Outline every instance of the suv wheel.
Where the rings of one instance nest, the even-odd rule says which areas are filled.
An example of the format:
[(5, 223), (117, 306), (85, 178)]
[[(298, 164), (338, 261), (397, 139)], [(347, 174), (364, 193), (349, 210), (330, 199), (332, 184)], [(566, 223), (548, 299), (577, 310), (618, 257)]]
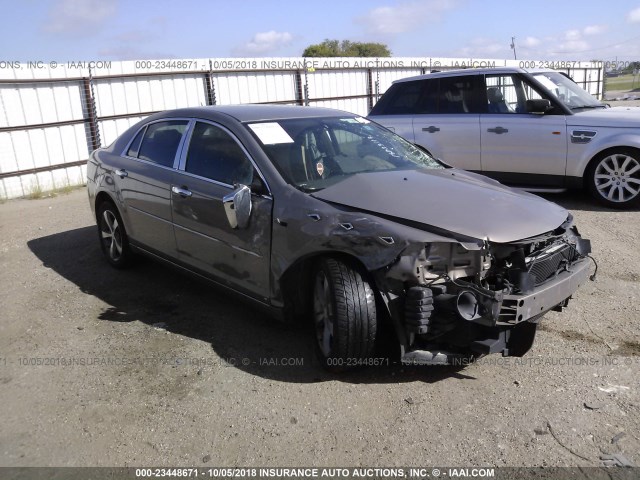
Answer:
[(334, 371), (340, 371), (361, 365), (373, 352), (377, 328), (376, 303), (374, 293), (370, 285), (356, 270), (339, 260), (327, 258), (318, 262), (315, 269), (313, 285), (313, 311), (317, 353), (324, 367)]
[(591, 195), (603, 204), (612, 208), (626, 208), (640, 201), (640, 150), (619, 148), (600, 155), (594, 159), (587, 173), (587, 185)]
[(120, 215), (114, 204), (108, 201), (101, 203), (98, 209), (97, 219), (98, 225), (98, 232), (101, 248), (108, 262), (113, 266), (117, 268), (124, 268), (131, 263), (132, 253), (129, 246), (128, 237)]

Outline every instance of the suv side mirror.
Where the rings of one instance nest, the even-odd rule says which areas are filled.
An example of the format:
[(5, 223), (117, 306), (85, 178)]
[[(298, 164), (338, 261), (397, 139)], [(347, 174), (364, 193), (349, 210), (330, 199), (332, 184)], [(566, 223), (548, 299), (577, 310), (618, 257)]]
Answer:
[(540, 114), (544, 114), (548, 112), (548, 111), (552, 109), (551, 102), (547, 99), (535, 99), (531, 100), (526, 100), (526, 109), (527, 113)]
[(223, 197), (223, 203), (226, 215), (231, 228), (235, 229), (240, 228), (245, 228), (248, 226), (252, 208), (251, 195), (251, 190), (248, 186), (239, 184), (236, 187), (233, 192)]

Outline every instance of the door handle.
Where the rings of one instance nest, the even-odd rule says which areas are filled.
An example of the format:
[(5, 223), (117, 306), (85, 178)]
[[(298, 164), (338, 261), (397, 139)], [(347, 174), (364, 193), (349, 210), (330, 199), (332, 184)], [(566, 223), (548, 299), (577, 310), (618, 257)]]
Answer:
[(192, 196), (192, 192), (185, 187), (180, 187), (172, 186), (171, 190), (173, 194), (179, 195), (184, 198), (190, 197)]
[(498, 126), (499, 127), (491, 128), (487, 129), (487, 133), (488, 132), (499, 134), (506, 133), (508, 132), (508, 129)]
[(124, 169), (116, 169), (115, 171), (115, 175), (119, 176), (122, 179), (126, 177), (128, 177), (128, 172)]
[(440, 131), (440, 128), (433, 126), (428, 126), (430, 127), (426, 127), (422, 128), (422, 131), (433, 133)]

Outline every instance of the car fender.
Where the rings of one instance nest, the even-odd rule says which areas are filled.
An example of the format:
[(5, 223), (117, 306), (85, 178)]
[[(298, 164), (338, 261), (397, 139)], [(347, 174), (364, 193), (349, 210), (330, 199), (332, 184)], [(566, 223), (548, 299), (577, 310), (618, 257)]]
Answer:
[[(582, 151), (577, 150), (584, 145), (569, 143), (569, 160), (567, 164), (567, 177), (583, 177), (592, 159), (605, 150), (612, 148), (621, 148), (630, 147), (640, 149), (640, 135), (629, 132), (617, 133), (610, 135), (605, 134), (601, 138), (602, 133), (598, 132), (592, 142), (588, 143)], [(585, 131), (591, 128), (582, 127)], [(567, 128), (571, 130), (572, 126)]]
[(118, 187), (118, 183), (114, 177), (116, 167), (112, 165), (107, 165), (103, 156), (113, 160), (113, 156), (104, 151), (96, 150), (92, 154), (88, 164), (88, 181), (89, 195), (94, 216), (97, 214), (97, 204), (98, 198), (107, 195), (114, 204), (118, 210), (124, 223), (125, 229), (131, 231), (130, 219)]
[[(405, 225), (373, 215), (330, 204), (295, 192), (295, 202), (276, 202), (274, 208), (274, 227), (272, 233), (271, 273), (274, 280), (272, 284), (272, 303), (278, 305), (283, 300), (279, 282), (289, 269), (301, 260), (321, 255), (343, 254), (354, 258), (370, 273), (391, 265), (402, 256), (416, 256), (424, 247), (425, 243), (434, 242), (460, 242), (454, 238)], [(482, 241), (477, 241), (478, 245), (468, 244), (469, 248), (480, 248)]]

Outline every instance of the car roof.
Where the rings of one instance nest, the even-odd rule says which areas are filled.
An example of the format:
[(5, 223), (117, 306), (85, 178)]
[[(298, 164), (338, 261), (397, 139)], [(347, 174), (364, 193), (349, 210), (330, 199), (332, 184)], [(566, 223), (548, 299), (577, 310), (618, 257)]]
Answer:
[(528, 73), (548, 71), (552, 71), (554, 70), (540, 69), (524, 69), (516, 67), (498, 67), (494, 68), (472, 68), (451, 70), (435, 71), (431, 73), (399, 79), (392, 83), (399, 83), (418, 80), (457, 76), (474, 75), (497, 74), (524, 73)]
[(347, 116), (352, 117), (356, 114), (346, 112), (341, 110), (318, 107), (287, 105), (271, 105), (265, 104), (259, 105), (248, 104), (244, 105), (227, 105), (196, 107), (165, 111), (156, 115), (154, 119), (169, 117), (189, 117), (213, 120), (217, 120), (222, 116), (227, 116), (232, 117), (240, 122), (250, 122), (287, 119), (296, 118), (313, 118), (338, 116), (342, 117)]

